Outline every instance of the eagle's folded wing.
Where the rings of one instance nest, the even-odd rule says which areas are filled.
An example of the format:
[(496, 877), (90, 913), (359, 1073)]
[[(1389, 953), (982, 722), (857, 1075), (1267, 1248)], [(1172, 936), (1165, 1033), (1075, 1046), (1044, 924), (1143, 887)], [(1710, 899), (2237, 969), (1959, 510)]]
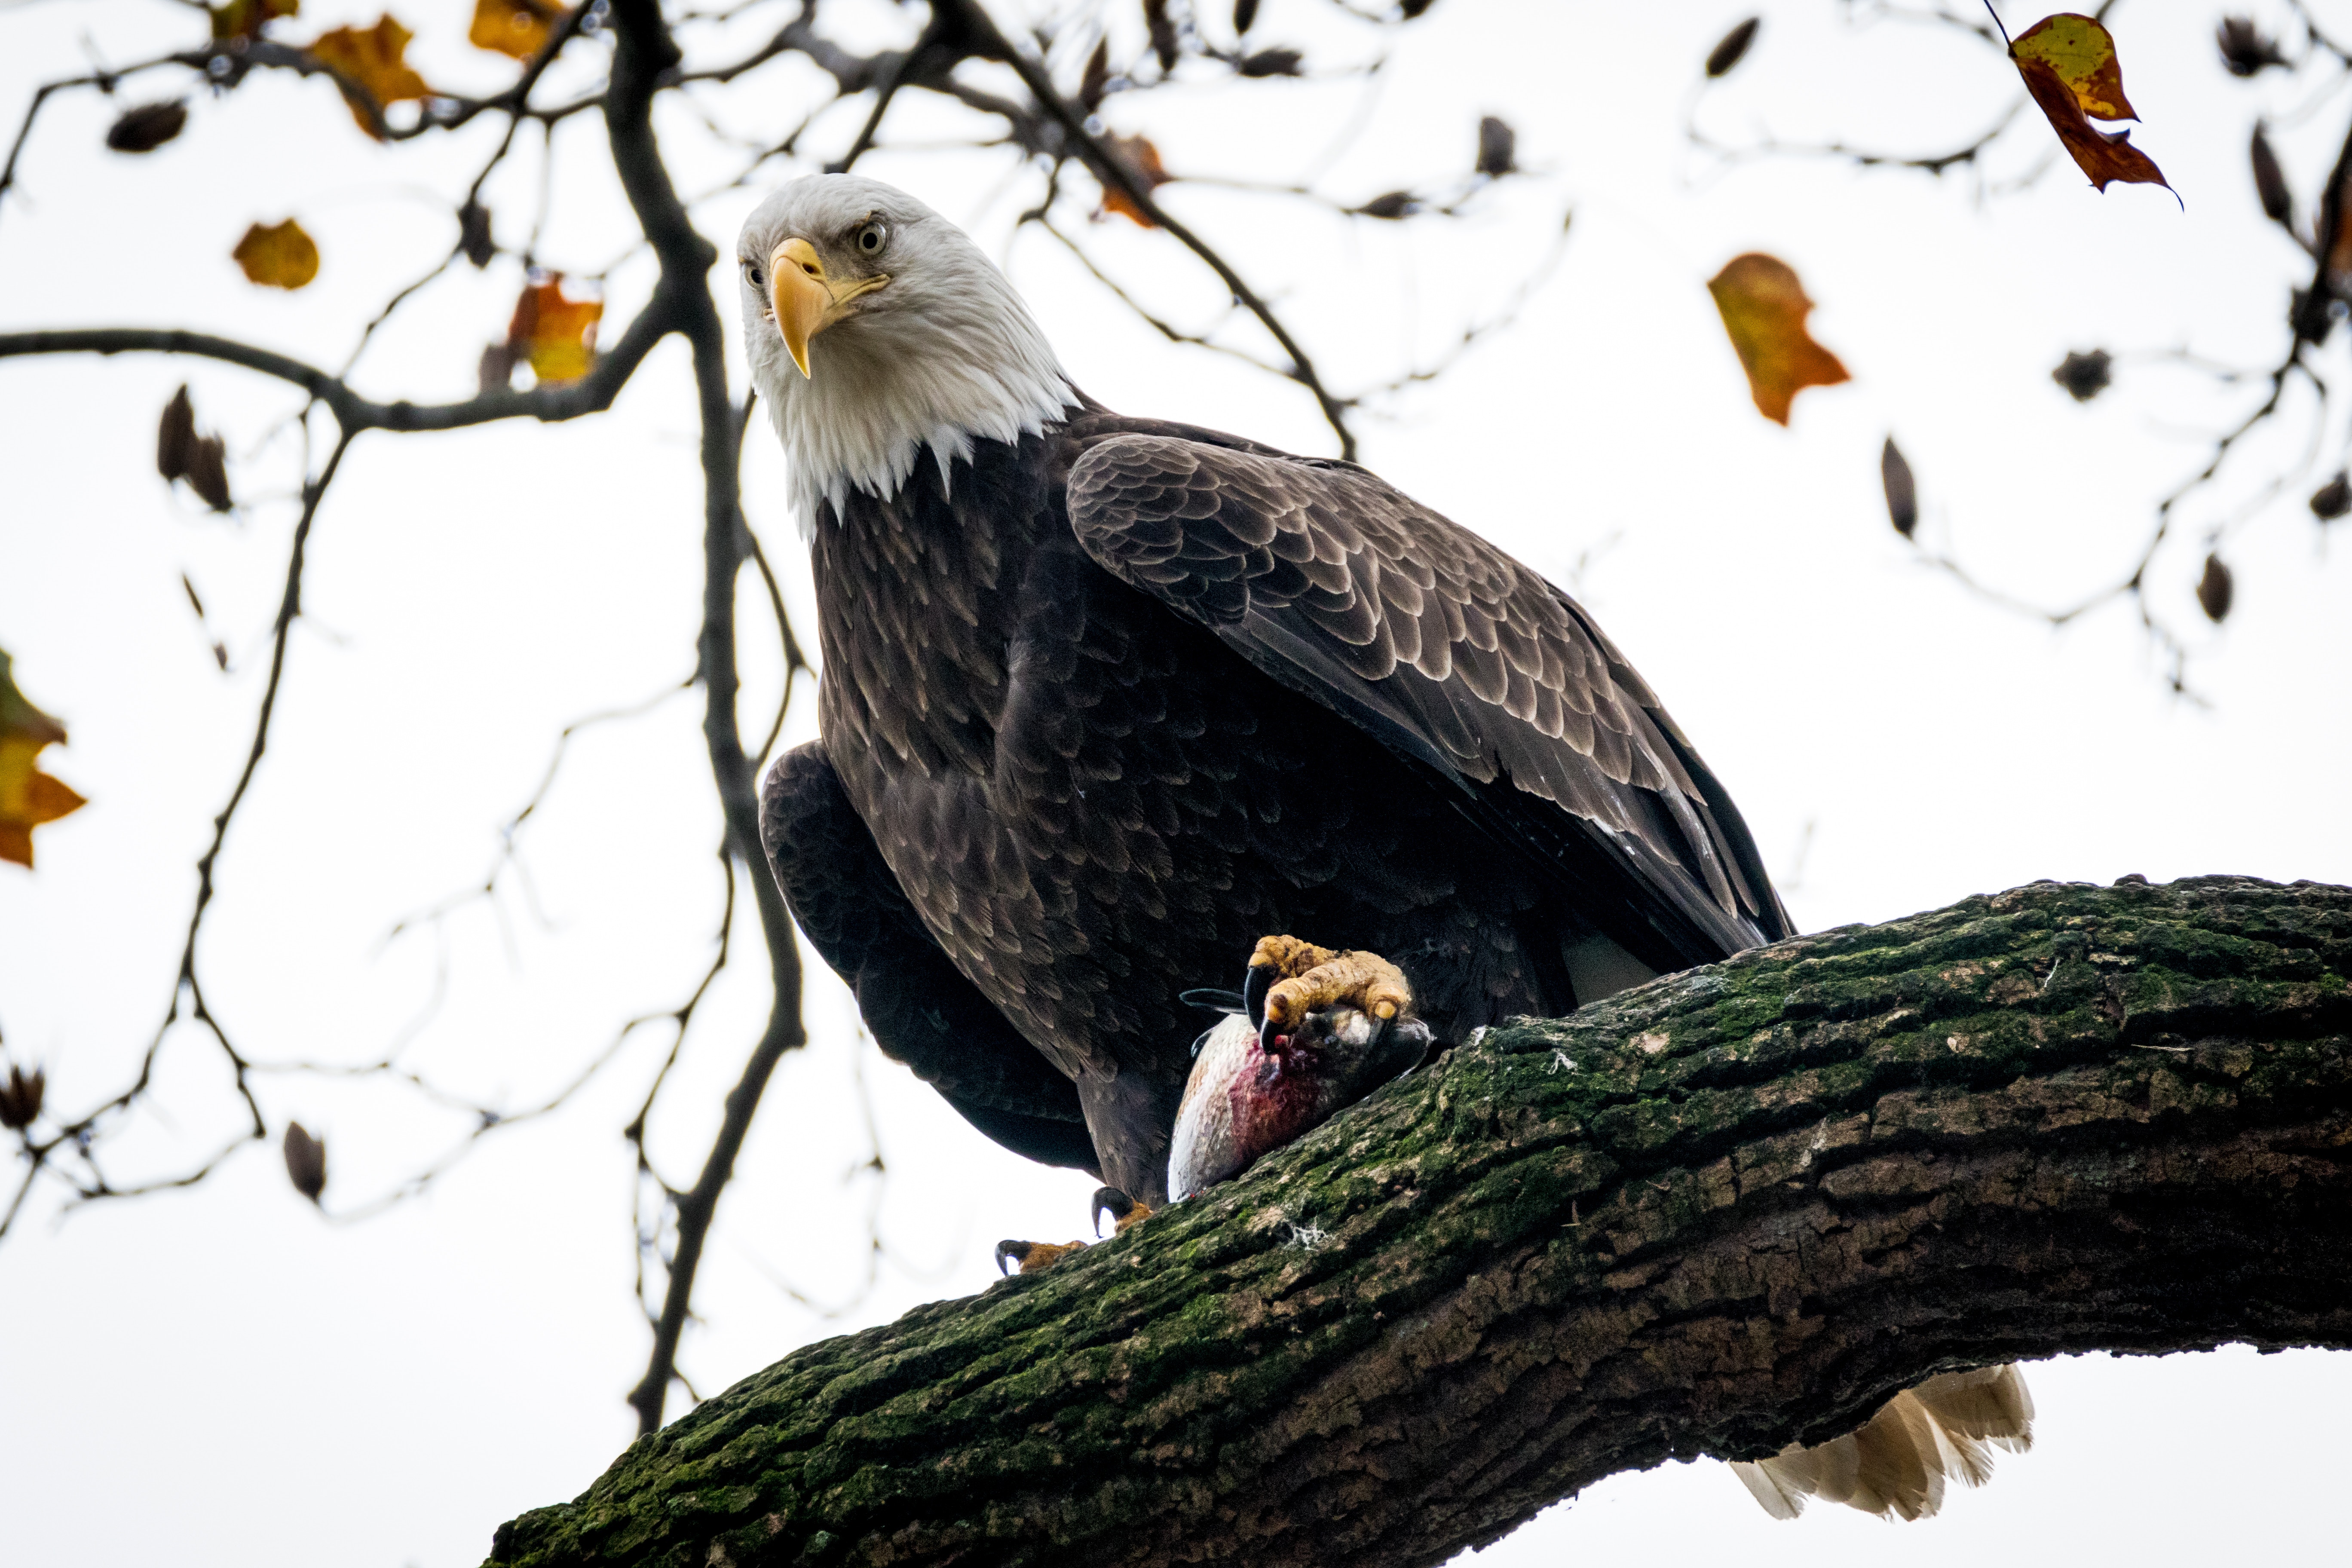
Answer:
[(1578, 908), (1654, 969), (1678, 969), (1788, 934), (1790, 928), (1736, 808), (1638, 675), (1570, 598), (1492, 545), (1352, 465), (1234, 448), (1171, 426), (1170, 434), (1125, 432), (1094, 441), (1074, 465), (1067, 488), (1071, 521), (1082, 546), (1111, 573), (1208, 626), (1263, 671), (1321, 702), (1461, 788), (1470, 815), (1511, 847), (1531, 853), (1575, 888)]

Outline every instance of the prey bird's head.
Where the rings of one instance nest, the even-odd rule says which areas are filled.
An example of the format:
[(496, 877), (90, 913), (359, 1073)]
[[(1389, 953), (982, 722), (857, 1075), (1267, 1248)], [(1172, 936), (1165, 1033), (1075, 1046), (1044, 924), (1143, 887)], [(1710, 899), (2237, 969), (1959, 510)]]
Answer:
[(1076, 399), (1050, 347), (1016, 291), (967, 235), (918, 200), (881, 182), (848, 174), (804, 176), (774, 193), (751, 215), (738, 239), (740, 289), (751, 376), (788, 455), (794, 510), (804, 531), (814, 528), (820, 500), (839, 509), (851, 489), (891, 498), (907, 483), (923, 447), (930, 447), (946, 487), (956, 458), (970, 459), (979, 440), (1013, 442), (1057, 420)]

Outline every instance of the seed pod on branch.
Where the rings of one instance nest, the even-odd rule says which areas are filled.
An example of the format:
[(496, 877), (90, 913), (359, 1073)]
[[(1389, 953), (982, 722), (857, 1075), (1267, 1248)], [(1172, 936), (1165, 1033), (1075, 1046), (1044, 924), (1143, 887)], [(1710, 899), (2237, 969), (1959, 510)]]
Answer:
[(2233, 602), (2234, 585), (2232, 574), (2216, 554), (2209, 554), (2196, 589), (2196, 595), (2201, 609), (2213, 623), (2221, 623), (2229, 616)]
[(469, 198), (457, 213), (460, 228), (459, 247), (469, 262), (478, 269), (486, 268), (496, 254), (490, 212), (476, 200)]
[(1109, 75), (1108, 40), (1107, 37), (1100, 40), (1088, 58), (1082, 76), (1078, 97), (1082, 106), (1089, 115), (1098, 109), (1106, 94)]
[(1152, 49), (1162, 71), (1169, 72), (1175, 68), (1179, 58), (1179, 43), (1177, 31), (1169, 11), (1169, 0), (1143, 0), (1143, 8)]
[(2087, 353), (2070, 352), (2052, 374), (2052, 378), (2078, 402), (2088, 402), (2112, 384), (2112, 356), (2104, 350), (2094, 350)]
[(2321, 521), (2332, 521), (2352, 511), (2352, 474), (2341, 469), (2337, 474), (2309, 497), (2309, 509)]
[(2274, 222), (2291, 227), (2293, 199), (2280, 163), (2262, 125), (2258, 121), (2252, 133), (2250, 151), (2252, 172), (2259, 199), (2265, 216)]
[(225, 439), (218, 435), (198, 435), (188, 388), (184, 384), (167, 405), (159, 423), (157, 466), (166, 481), (183, 480), (215, 511), (228, 512), (233, 506), (225, 463)]
[(0, 1128), (19, 1131), (31, 1125), (40, 1113), (45, 1091), (45, 1072), (37, 1067), (29, 1074), (12, 1063), (5, 1083), (0, 1083)]
[(1508, 123), (1490, 114), (1482, 118), (1479, 124), (1475, 173), (1498, 178), (1516, 172), (1516, 132)]
[(1711, 79), (1723, 77), (1738, 66), (1750, 47), (1760, 25), (1760, 16), (1750, 16), (1737, 25), (1726, 34), (1711, 51), (1706, 60), (1705, 74)]
[(184, 105), (173, 100), (140, 105), (125, 110), (107, 132), (106, 145), (113, 151), (129, 153), (146, 153), (178, 137), (186, 124), (187, 111)]
[(283, 1140), (283, 1154), (289, 1180), (298, 1192), (315, 1204), (319, 1203), (327, 1179), (326, 1147), (323, 1140), (311, 1134), (298, 1122), (289, 1122)]
[(1410, 191), (1393, 191), (1375, 197), (1352, 211), (1357, 215), (1386, 220), (1400, 220), (1411, 216), (1417, 200)]
[(2281, 52), (2276, 41), (2261, 33), (2251, 17), (2228, 16), (2218, 25), (2215, 39), (2225, 68), (2234, 77), (2250, 78), (2267, 67), (2292, 68)]
[(1301, 51), (1291, 48), (1274, 47), (1257, 51), (1241, 60), (1235, 68), (1244, 78), (1296, 77), (1301, 74), (1303, 57)]
[(1896, 531), (1907, 540), (1913, 537), (1918, 518), (1915, 479), (1909, 464), (1890, 435), (1885, 440), (1881, 458), (1882, 479), (1891, 521)]
[(1233, 26), (1236, 36), (1245, 36), (1251, 29), (1256, 18), (1259, 7), (1259, 0), (1235, 0), (1233, 14)]

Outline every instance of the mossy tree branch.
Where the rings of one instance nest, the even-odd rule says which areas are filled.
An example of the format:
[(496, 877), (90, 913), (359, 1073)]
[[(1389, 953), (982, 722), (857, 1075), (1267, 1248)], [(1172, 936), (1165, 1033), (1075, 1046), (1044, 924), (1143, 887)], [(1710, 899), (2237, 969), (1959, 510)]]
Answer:
[(1904, 921), (1805, 937), (1660, 981), (1570, 1016), (1489, 1030), (1230, 1183), (1058, 1268), (801, 1351), (629, 1448), (584, 1496), (501, 1528), (499, 1564), (1296, 1563), (1433, 1564), (1612, 1472), (1703, 1453), (1748, 1458), (1855, 1426), (1892, 1392), (1939, 1371), (2074, 1351), (2352, 1344), (2352, 889), (2205, 878), (2162, 887), (2039, 884)]

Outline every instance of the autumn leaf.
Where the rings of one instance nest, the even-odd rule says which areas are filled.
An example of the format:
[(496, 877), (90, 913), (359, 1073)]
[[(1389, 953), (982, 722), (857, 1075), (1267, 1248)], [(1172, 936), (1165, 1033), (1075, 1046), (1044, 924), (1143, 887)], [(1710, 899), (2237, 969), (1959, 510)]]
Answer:
[(2196, 596), (2201, 609), (2213, 623), (2220, 624), (2230, 615), (2234, 596), (2233, 574), (2216, 554), (2209, 554), (2196, 589)]
[(1172, 72), (1179, 60), (1179, 38), (1175, 25), (1170, 14), (1169, 0), (1143, 0), (1143, 6), (1150, 44), (1163, 73)]
[(173, 100), (138, 105), (124, 111), (109, 130), (105, 141), (110, 150), (129, 153), (147, 153), (177, 137), (185, 126), (187, 116), (185, 106)]
[(377, 110), (395, 101), (422, 100), (431, 89), (404, 60), (405, 46), (415, 35), (387, 14), (372, 28), (363, 30), (347, 26), (324, 34), (308, 47), (311, 57), (335, 72), (357, 123), (372, 136), (380, 136), (367, 102), (354, 93), (365, 94)]
[(296, 290), (313, 281), (319, 270), (320, 258), (315, 243), (296, 220), (289, 218), (274, 226), (251, 225), (232, 253), (251, 283)]
[(467, 40), (476, 47), (525, 61), (534, 58), (545, 43), (553, 26), (564, 16), (567, 8), (550, 0), (478, 0)]
[(2309, 498), (2308, 505), (2314, 515), (2323, 522), (2332, 521), (2352, 512), (2352, 472), (2339, 470), (2338, 474), (2326, 483)]
[(39, 1115), (45, 1094), (45, 1072), (37, 1067), (28, 1073), (16, 1064), (10, 1064), (5, 1083), (0, 1083), (0, 1127), (17, 1131), (28, 1127)]
[(2139, 119), (2124, 94), (2114, 38), (2099, 22), (2086, 16), (2061, 12), (2039, 22), (2014, 39), (2010, 50), (2027, 88), (2075, 162), (2100, 192), (2116, 182), (2154, 184), (2170, 189), (2155, 163), (2128, 142), (2128, 132), (2103, 132), (2089, 123), (2092, 119), (2113, 121)]
[[(1114, 134), (1104, 139), (1108, 149), (1122, 162), (1132, 177), (1147, 193), (1171, 181), (1154, 144), (1141, 135), (1121, 137)], [(1119, 213), (1144, 228), (1158, 226), (1122, 190), (1106, 182), (1103, 197), (1103, 211)]]
[(225, 4), (209, 9), (213, 37), (216, 39), (226, 40), (255, 36), (269, 22), (299, 14), (299, 0), (226, 0)]
[(2087, 403), (2111, 384), (2113, 358), (2106, 351), (2095, 349), (2087, 353), (2071, 351), (2052, 373), (2052, 379), (2063, 388), (2077, 402)]
[(167, 482), (182, 479), (215, 511), (229, 511), (233, 506), (226, 468), (225, 440), (218, 435), (198, 435), (188, 387), (184, 384), (167, 405), (159, 423), (157, 467)]
[(87, 803), (82, 796), (58, 780), (39, 771), (36, 761), (43, 748), (67, 741), (64, 726), (32, 705), (16, 688), (12, 679), (10, 655), (0, 649), (0, 858), (30, 868), (34, 866), (32, 829), (67, 816)]
[(1913, 536), (1918, 519), (1918, 513), (1915, 479), (1909, 464), (1890, 435), (1885, 440), (1881, 458), (1882, 480), (1891, 521), (1896, 531), (1907, 540)]
[(527, 285), (519, 300), (509, 327), (507, 349), (518, 358), (527, 359), (541, 384), (572, 381), (587, 374), (594, 361), (593, 343), (604, 307), (601, 300), (575, 300), (566, 297), (562, 287), (562, 273), (552, 273), (542, 282)]
[(2263, 126), (2257, 121), (2250, 143), (2250, 158), (2259, 201), (2266, 217), (2293, 230), (2293, 197), (2278, 159), (2267, 138)]
[(1106, 37), (1099, 40), (1084, 68), (1078, 96), (1080, 103), (1090, 115), (1097, 110), (1107, 92), (1110, 74), (1109, 62), (1109, 39)]
[(290, 1183), (300, 1194), (318, 1205), (327, 1180), (326, 1146), (323, 1140), (313, 1135), (298, 1122), (289, 1122), (283, 1138), (282, 1152)]
[(1516, 173), (1516, 132), (1511, 125), (1496, 116), (1483, 116), (1479, 123), (1475, 172), (1494, 179)]
[(1760, 24), (1760, 16), (1750, 16), (1735, 26), (1712, 49), (1705, 63), (1705, 73), (1709, 79), (1724, 77), (1739, 63), (1750, 47)]
[(1812, 307), (1793, 270), (1779, 259), (1757, 252), (1736, 257), (1708, 284), (1749, 382), (1755, 403), (1764, 416), (1787, 426), (1793, 395), (1806, 386), (1836, 384), (1851, 378), (1836, 356), (1810, 338), (1805, 322)]

